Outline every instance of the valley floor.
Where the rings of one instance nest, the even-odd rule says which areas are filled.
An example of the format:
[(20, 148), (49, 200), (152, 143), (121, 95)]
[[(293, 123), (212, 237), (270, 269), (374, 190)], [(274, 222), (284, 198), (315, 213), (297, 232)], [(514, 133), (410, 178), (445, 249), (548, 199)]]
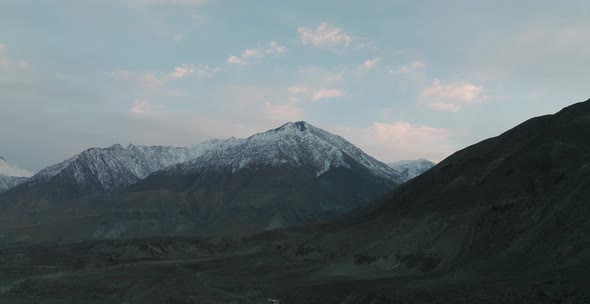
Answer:
[(280, 298), (282, 303), (312, 304), (459, 303), (590, 303), (589, 274), (590, 267), (578, 267), (557, 272), (505, 278), (469, 279), (459, 272), (433, 273), (416, 276), (393, 277), (389, 274), (363, 270), (354, 272), (345, 260), (312, 259), (306, 260), (281, 255), (271, 248), (223, 249), (220, 244), (213, 245), (201, 240), (185, 240), (160, 239), (137, 241), (98, 241), (58, 246), (26, 246), (0, 249), (0, 303), (119, 303), (171, 303), (221, 304), (226, 303), (267, 303), (267, 298)]

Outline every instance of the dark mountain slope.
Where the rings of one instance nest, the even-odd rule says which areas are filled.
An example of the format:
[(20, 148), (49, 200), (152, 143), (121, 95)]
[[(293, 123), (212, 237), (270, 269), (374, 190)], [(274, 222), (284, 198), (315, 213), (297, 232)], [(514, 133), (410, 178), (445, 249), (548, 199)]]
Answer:
[[(332, 294), (337, 300), (336, 290), (365, 285), (366, 280), (380, 278), (380, 284), (402, 287), (403, 276), (412, 276), (414, 280), (426, 280), (439, 287), (450, 282), (464, 286), (468, 282), (502, 282), (509, 278), (530, 287), (524, 280), (540, 280), (558, 275), (566, 279), (573, 270), (590, 267), (590, 100), (566, 108), (555, 114), (532, 119), (497, 137), (489, 139), (455, 153), (424, 174), (397, 188), (378, 202), (369, 210), (361, 210), (345, 219), (327, 224), (300, 227), (261, 237), (295, 259), (331, 259), (330, 263), (317, 271), (317, 281), (296, 289), (299, 296), (292, 294), (290, 287), (285, 287), (284, 296), (296, 302), (307, 301), (312, 294), (328, 300)], [(343, 288), (333, 279), (339, 276), (348, 276), (352, 281)], [(321, 289), (310, 287), (323, 281)], [(363, 287), (365, 293), (372, 289)]]

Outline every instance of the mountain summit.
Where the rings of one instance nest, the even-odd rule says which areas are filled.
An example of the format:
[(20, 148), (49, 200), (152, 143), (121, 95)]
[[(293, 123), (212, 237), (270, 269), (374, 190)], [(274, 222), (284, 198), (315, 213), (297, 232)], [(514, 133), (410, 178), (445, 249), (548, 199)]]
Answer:
[(295, 224), (327, 219), (367, 204), (402, 183), (402, 176), (398, 172), (370, 156), (341, 137), (330, 133), (305, 122), (288, 122), (278, 128), (256, 134), (244, 139), (229, 139), (192, 160), (169, 167), (153, 174), (130, 188), (138, 198), (156, 193), (180, 205), (189, 205), (192, 210), (186, 213), (202, 222), (209, 223), (198, 232), (212, 234), (243, 234)]
[(374, 175), (398, 183), (402, 182), (401, 174), (365, 153), (361, 150), (341, 137), (325, 131), (303, 121), (298, 122), (289, 122), (278, 128), (253, 135), (245, 139), (231, 139), (206, 152), (200, 157), (166, 170), (179, 170), (184, 174), (206, 170), (217, 170), (223, 168), (227, 168), (234, 172), (244, 169), (253, 169), (264, 166), (277, 167), (304, 167), (315, 172), (317, 177), (332, 169), (342, 167), (350, 168), (354, 166), (359, 166), (369, 171)]

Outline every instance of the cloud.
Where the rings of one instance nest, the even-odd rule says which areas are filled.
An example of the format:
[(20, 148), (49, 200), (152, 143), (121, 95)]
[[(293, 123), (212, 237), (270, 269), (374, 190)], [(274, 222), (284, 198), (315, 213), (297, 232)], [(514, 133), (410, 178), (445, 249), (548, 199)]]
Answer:
[(287, 49), (286, 47), (274, 41), (270, 41), (267, 46), (260, 46), (257, 48), (244, 50), (242, 54), (242, 58), (261, 58), (265, 57), (269, 55), (280, 54), (285, 53)]
[(304, 45), (310, 45), (316, 47), (323, 48), (346, 47), (351, 45), (353, 38), (342, 29), (328, 23), (323, 22), (315, 29), (308, 27), (302, 27), (298, 28), (300, 42)]
[(142, 100), (136, 100), (133, 104), (131, 108), (129, 109), (129, 113), (136, 115), (146, 115), (151, 116), (158, 115), (164, 108), (163, 106), (154, 104), (149, 102), (150, 101)]
[(330, 98), (335, 98), (345, 96), (345, 93), (340, 90), (331, 88), (330, 89), (326, 88), (320, 88), (316, 89), (308, 86), (292, 86), (288, 88), (288, 91), (292, 100), (298, 100), (302, 97), (309, 100), (314, 101)]
[(147, 88), (158, 88), (172, 81), (178, 80), (192, 76), (199, 78), (205, 78), (209, 77), (214, 73), (219, 71), (222, 69), (211, 67), (207, 65), (199, 64), (198, 65), (192, 64), (183, 64), (177, 67), (176, 67), (169, 73), (165, 75), (157, 74), (153, 72), (138, 72), (127, 70), (117, 70), (113, 72), (106, 73), (112, 78), (118, 81), (125, 82), (133, 82), (142, 87)]
[(427, 67), (428, 66), (426, 62), (418, 60), (419, 61), (414, 61), (407, 64), (390, 69), (390, 73), (394, 74), (395, 75), (403, 75), (419, 73), (423, 72)]
[(184, 64), (184, 65), (174, 68), (174, 69), (169, 75), (170, 78), (179, 79), (183, 78), (194, 73), (195, 73), (196, 70), (194, 65), (190, 64)]
[(245, 65), (246, 63), (236, 56), (234, 56), (232, 55), (227, 58), (226, 62), (230, 64), (241, 65)]
[(272, 41), (265, 45), (259, 45), (258, 47), (244, 50), (239, 57), (234, 55), (228, 57), (226, 62), (230, 64), (243, 65), (250, 63), (246, 59), (261, 59), (268, 56), (282, 54), (288, 51), (286, 47), (274, 41)]
[(435, 79), (431, 85), (422, 89), (419, 98), (419, 102), (428, 106), (436, 110), (452, 112), (457, 112), (465, 105), (474, 104), (478, 103), (485, 99), (483, 95), (484, 88), (471, 83), (463, 82), (459, 82), (446, 84), (442, 84), (440, 80)]
[(294, 84), (287, 88), (288, 98), (290, 100), (315, 101), (326, 99), (342, 97), (346, 95), (346, 91), (342, 89), (344, 70), (334, 71), (317, 66), (307, 66), (298, 69), (294, 80)]
[(379, 63), (380, 63), (382, 59), (378, 57), (374, 57), (376, 58), (369, 59), (360, 64), (357, 68), (357, 72), (361, 74), (367, 73), (368, 72), (376, 68)]
[(390, 123), (380, 122), (375, 122), (368, 126), (360, 129), (344, 128), (337, 129), (337, 131), (376, 158), (386, 162), (391, 162), (408, 159), (425, 158), (437, 162), (452, 154), (457, 149), (450, 143), (454, 135), (450, 130), (423, 125), (417, 125), (402, 121), (398, 121)]
[(221, 70), (218, 68), (213, 68), (206, 65), (200, 64), (196, 65), (192, 64), (184, 64), (175, 68), (169, 75), (168, 73), (168, 78), (173, 79), (181, 79), (193, 75), (199, 78), (203, 78), (210, 77), (214, 73)]
[[(305, 118), (305, 107), (309, 104), (296, 98), (291, 98), (287, 89), (279, 87), (251, 86), (228, 86), (223, 88), (217, 100), (225, 101), (225, 103), (219, 102), (219, 113), (223, 113), (220, 119), (226, 120), (226, 124), (234, 123), (246, 127), (253, 132), (277, 127), (288, 121), (301, 120)], [(248, 112), (248, 116), (243, 114)]]
[(312, 100), (314, 101), (327, 98), (332, 98), (341, 97), (345, 95), (342, 91), (335, 89), (322, 89), (315, 91), (312, 95)]

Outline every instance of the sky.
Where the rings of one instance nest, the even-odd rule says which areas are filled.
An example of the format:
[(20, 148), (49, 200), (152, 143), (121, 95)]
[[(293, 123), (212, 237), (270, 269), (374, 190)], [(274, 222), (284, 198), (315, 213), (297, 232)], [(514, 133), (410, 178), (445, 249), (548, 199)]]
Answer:
[(307, 1), (245, 0), (0, 0), (0, 156), (33, 172), (65, 159), (91, 147), (106, 147), (115, 143), (186, 146), (212, 138), (243, 137), (277, 127), (289, 121), (304, 121), (342, 136), (383, 162), (422, 158), (439, 161), (458, 150), (489, 137), (497, 135), (533, 116), (553, 113), (570, 104), (589, 99), (590, 74), (590, 0), (547, 1), (395, 0), (352, 1), (344, 0)]

